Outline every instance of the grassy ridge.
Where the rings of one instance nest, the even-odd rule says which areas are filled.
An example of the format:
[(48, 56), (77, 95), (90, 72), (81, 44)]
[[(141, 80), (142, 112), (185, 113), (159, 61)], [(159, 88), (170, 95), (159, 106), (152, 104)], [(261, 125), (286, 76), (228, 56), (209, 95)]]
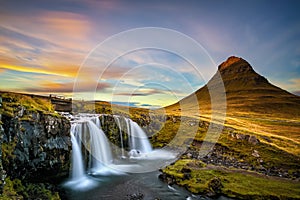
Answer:
[(16, 93), (6, 92), (0, 92), (3, 101), (2, 103), (2, 107), (0, 108), (0, 112), (2, 115), (6, 115), (10, 117), (14, 117), (17, 112), (21, 112), (22, 108), (23, 107), (26, 111), (31, 112), (41, 112), (50, 114), (54, 114), (54, 108), (49, 98), (45, 97), (38, 96), (32, 95), (28, 95)]

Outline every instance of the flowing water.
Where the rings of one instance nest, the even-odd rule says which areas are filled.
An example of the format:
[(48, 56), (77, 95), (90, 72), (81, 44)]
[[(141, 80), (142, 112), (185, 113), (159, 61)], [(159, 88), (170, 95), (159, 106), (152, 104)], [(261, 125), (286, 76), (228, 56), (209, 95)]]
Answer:
[[(173, 199), (171, 200), (181, 199), (207, 199), (206, 197), (194, 196), (185, 190), (181, 188), (172, 187), (162, 182), (158, 178), (158, 168), (162, 167), (169, 164), (175, 160), (177, 155), (173, 152), (159, 149), (152, 149), (151, 145), (145, 133), (139, 125), (130, 119), (118, 116), (113, 116), (119, 129), (120, 139), (121, 140), (120, 147), (110, 143), (105, 134), (101, 128), (101, 124), (99, 119), (99, 115), (81, 115), (73, 118), (71, 130), (72, 153), (71, 176), (69, 180), (63, 184), (66, 194), (66, 199), (108, 199), (112, 200), (116, 199), (138, 199), (137, 197), (143, 197), (139, 199)], [(125, 152), (122, 132), (126, 132), (130, 149)], [(112, 151), (117, 148), (121, 148), (121, 151)], [(116, 152), (121, 152), (121, 155), (116, 155)], [(126, 131), (122, 129), (126, 126)], [(88, 154), (83, 152), (89, 152)]]

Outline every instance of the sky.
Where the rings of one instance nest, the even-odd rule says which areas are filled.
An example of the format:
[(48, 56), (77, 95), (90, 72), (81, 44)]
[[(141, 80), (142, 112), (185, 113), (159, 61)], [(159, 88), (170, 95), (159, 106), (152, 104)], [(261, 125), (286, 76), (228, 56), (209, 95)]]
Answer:
[(40, 94), (56, 94), (79, 99), (94, 99), (140, 107), (155, 108), (172, 104), (203, 86), (217, 70), (217, 66), (233, 55), (243, 58), (249, 62), (258, 73), (264, 76), (272, 83), (294, 94), (300, 94), (300, 22), (300, 1), (252, 0), (171, 1), (134, 1), (58, 0), (44, 1), (32, 0), (23, 1), (11, 0), (0, 0), (0, 90)]

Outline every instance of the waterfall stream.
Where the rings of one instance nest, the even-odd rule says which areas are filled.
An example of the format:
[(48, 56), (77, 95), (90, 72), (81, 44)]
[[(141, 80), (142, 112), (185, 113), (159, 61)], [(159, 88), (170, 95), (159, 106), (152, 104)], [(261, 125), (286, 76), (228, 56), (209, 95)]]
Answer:
[[(71, 178), (65, 185), (74, 187), (74, 183), (77, 189), (88, 189), (92, 186), (94, 186), (98, 179), (100, 182), (105, 176), (118, 175), (123, 175), (126, 173), (141, 173), (156, 170), (157, 164), (166, 163), (166, 160), (174, 159), (177, 156), (164, 150), (153, 150), (148, 138), (146, 134), (140, 126), (135, 122), (128, 118), (116, 115), (112, 116), (118, 129), (116, 129), (119, 141), (119, 145), (111, 143), (102, 129), (100, 125), (104, 126), (104, 117), (100, 120), (101, 115), (87, 115), (81, 114), (72, 118), (71, 134), (72, 152)], [(123, 134), (127, 134), (125, 141), (123, 135)], [(124, 142), (127, 142), (126, 148)]]
[(122, 130), (122, 129), (119, 116), (113, 116), (119, 128), (120, 139), (121, 143), (121, 154), (122, 152), (121, 158), (125, 158), (124, 145)]
[[(78, 180), (84, 177), (84, 171), (83, 162), (82, 158), (81, 151), (78, 144), (76, 139), (72, 132), (71, 133), (72, 150), (72, 180)], [(72, 126), (72, 129), (77, 128), (74, 126)]]
[(161, 149), (153, 149), (148, 139), (146, 134), (138, 124), (128, 118), (116, 115), (112, 116), (118, 128), (114, 131), (119, 131), (114, 135), (119, 135), (120, 142), (119, 146), (110, 142), (101, 127), (105, 127), (105, 119), (99, 115), (82, 114), (71, 117), (71, 128), (72, 158), (70, 178), (65, 184), (68, 199), (110, 199), (122, 199), (127, 198), (125, 194), (136, 194), (140, 191), (145, 195), (143, 199), (167, 199), (171, 198), (175, 200), (184, 199), (203, 199), (200, 197), (194, 196), (188, 192), (178, 187), (172, 187), (158, 180), (158, 168), (169, 164), (175, 160), (177, 155), (169, 151)]
[(142, 129), (137, 123), (132, 121), (131, 119), (127, 119), (126, 122), (130, 124), (129, 125), (130, 129), (128, 130), (128, 134), (130, 137), (130, 144), (131, 150), (136, 150), (141, 152), (142, 153), (148, 153), (152, 151), (152, 147), (150, 143), (148, 138), (145, 133)]

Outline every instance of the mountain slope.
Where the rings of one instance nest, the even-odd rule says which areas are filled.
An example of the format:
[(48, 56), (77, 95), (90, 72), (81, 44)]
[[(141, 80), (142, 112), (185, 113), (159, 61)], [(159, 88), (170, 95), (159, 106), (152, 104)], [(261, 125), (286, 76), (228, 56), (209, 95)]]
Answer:
[[(267, 79), (255, 72), (248, 62), (241, 58), (231, 56), (218, 67), (218, 71), (206, 85), (198, 90), (194, 93), (178, 102), (165, 108), (166, 112), (171, 115), (187, 115), (195, 117), (199, 117), (199, 113), (202, 120), (211, 121), (211, 100), (208, 88), (212, 88), (212, 90), (218, 90), (218, 88), (223, 86), (220, 84), (216, 84), (218, 81), (218, 77), (222, 77), (226, 94), (226, 119), (225, 126), (235, 128), (243, 131), (250, 132), (262, 136), (272, 137), (273, 144), (279, 146), (290, 152), (295, 152), (300, 145), (300, 97), (292, 94), (269, 83)], [(196, 95), (199, 106), (193, 101)], [(218, 113), (218, 110), (213, 111)]]
[[(268, 82), (268, 80), (254, 71), (250, 64), (246, 61), (244, 59), (232, 56), (230, 57), (217, 68), (222, 78), (226, 92), (227, 108), (227, 115), (236, 114), (243, 114), (262, 115), (267, 116), (265, 115), (273, 116), (275, 113), (277, 117), (291, 117), (296, 119), (300, 117), (300, 97), (299, 97), (277, 87)], [(172, 105), (166, 107), (167, 112), (173, 112), (180, 109), (180, 105), (192, 109), (196, 107), (190, 103), (195, 94), (198, 100), (201, 113), (210, 113), (210, 95), (208, 91), (208, 85), (212, 88), (218, 76), (216, 73), (208, 83), (208, 84), (198, 90), (193, 94)]]
[[(255, 72), (249, 63), (241, 58), (230, 57), (218, 67), (218, 71), (205, 86), (178, 102), (165, 108), (166, 112), (170, 115), (185, 116), (199, 118), (205, 122), (200, 121), (198, 131), (187, 151), (180, 159), (163, 169), (160, 178), (170, 184), (174, 183), (194, 193), (213, 193), (239, 199), (299, 199), (299, 190), (294, 188), (299, 188), (300, 144), (300, 97), (296, 96), (269, 83), (267, 79)], [(219, 132), (208, 132), (208, 122), (221, 123), (210, 114), (214, 113), (217, 117), (222, 116), (218, 107), (224, 103), (227, 107), (224, 127), (215, 141), (214, 146), (208, 154), (202, 158), (200, 153), (206, 141), (211, 142), (206, 137)], [(170, 128), (154, 138), (165, 143), (166, 138), (170, 138), (173, 129)], [(187, 129), (181, 138), (189, 137), (189, 124), (180, 123)], [(268, 172), (278, 169), (279, 174), (269, 174), (262, 171)], [(283, 179), (283, 174), (295, 174)], [(222, 96), (222, 90), (227, 96), (223, 99), (218, 97)], [(172, 128), (178, 126), (173, 119)], [(234, 164), (227, 164), (234, 160), (238, 162)], [(213, 101), (213, 111), (211, 109)]]

